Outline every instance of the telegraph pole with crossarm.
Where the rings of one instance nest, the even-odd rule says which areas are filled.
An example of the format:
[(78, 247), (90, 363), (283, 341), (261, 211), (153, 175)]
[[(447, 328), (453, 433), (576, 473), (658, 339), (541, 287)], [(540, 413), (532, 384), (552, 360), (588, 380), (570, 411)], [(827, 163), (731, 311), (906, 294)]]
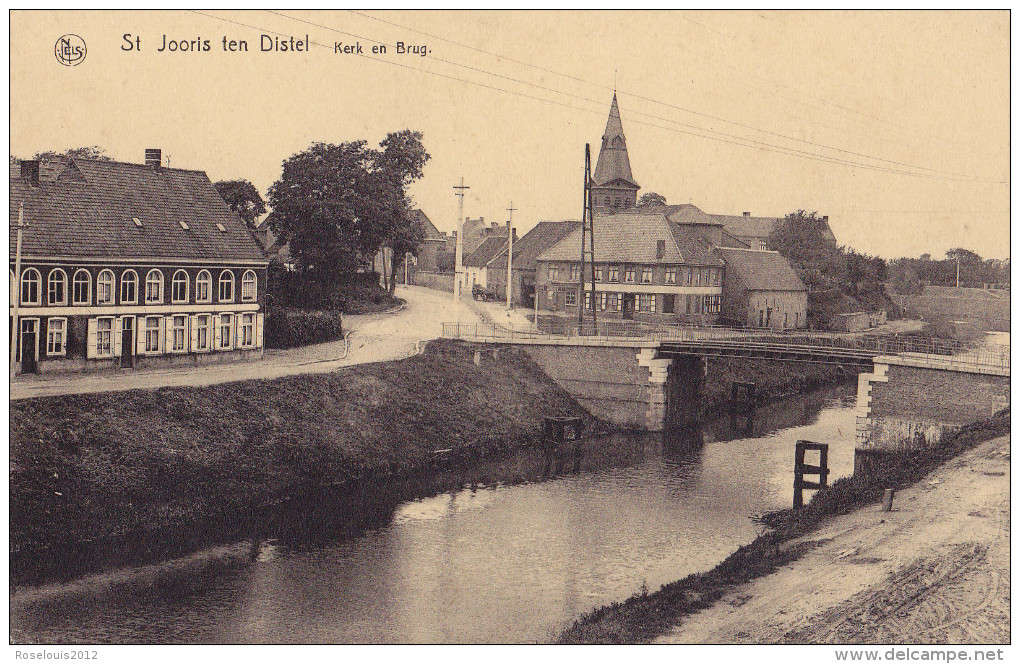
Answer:
[(457, 192), (455, 195), (459, 197), (459, 208), (457, 238), (455, 256), (455, 269), (454, 298), (459, 307), (461, 295), (461, 287), (463, 264), (463, 244), (464, 240), (463, 235), (463, 223), (464, 191), (470, 188), (464, 185), (464, 178), (460, 177), (460, 184), (453, 187)]

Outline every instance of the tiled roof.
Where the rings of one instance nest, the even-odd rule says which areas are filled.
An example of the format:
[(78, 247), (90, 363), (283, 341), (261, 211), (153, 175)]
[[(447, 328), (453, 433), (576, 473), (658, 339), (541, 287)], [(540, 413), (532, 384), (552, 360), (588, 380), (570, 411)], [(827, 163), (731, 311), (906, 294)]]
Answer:
[(742, 241), (725, 230), (722, 230), (722, 241), (720, 246), (738, 248), (751, 248), (750, 245)]
[(412, 220), (416, 221), (424, 229), (425, 235), (424, 234), (425, 241), (445, 242), (446, 238), (434, 225), (421, 209), (412, 209), (411, 214)]
[[(580, 228), (580, 221), (540, 221), (534, 228), (513, 243), (513, 268), (528, 270), (535, 269), (536, 259), (540, 254), (554, 245), (575, 229)], [(489, 262), (488, 266), (495, 268), (506, 268), (507, 258), (506, 246)]]
[(806, 288), (786, 259), (776, 251), (759, 251), (747, 249), (720, 247), (716, 249), (726, 262), (727, 272), (737, 277), (748, 290), (802, 291)]
[(500, 251), (504, 248), (507, 243), (507, 237), (492, 236), (486, 238), (468, 257), (463, 260), (464, 266), (471, 267), (485, 267), (492, 258)]
[[(46, 256), (198, 259), (232, 261), (266, 261), (262, 247), (241, 219), (229, 209), (204, 172), (165, 168), (158, 171), (144, 165), (73, 158), (56, 179), (43, 178), (43, 173), (53, 171), (40, 168), (40, 186), (32, 186), (12, 168), (10, 182), (10, 252), (15, 252), (16, 222), (20, 205), (24, 204), (24, 215), (30, 226), (23, 236), (23, 256)], [(141, 227), (134, 224), (133, 218), (140, 219)]]
[[(724, 263), (711, 253), (709, 245), (701, 239), (689, 234), (667, 220), (662, 211), (649, 212), (637, 208), (615, 214), (596, 214), (594, 222), (595, 262), (634, 263), (682, 263), (695, 265), (720, 266)], [(568, 261), (580, 261), (581, 228), (577, 228), (554, 246), (541, 254), (537, 260)], [(665, 240), (665, 253), (661, 259), (657, 259), (658, 243)]]

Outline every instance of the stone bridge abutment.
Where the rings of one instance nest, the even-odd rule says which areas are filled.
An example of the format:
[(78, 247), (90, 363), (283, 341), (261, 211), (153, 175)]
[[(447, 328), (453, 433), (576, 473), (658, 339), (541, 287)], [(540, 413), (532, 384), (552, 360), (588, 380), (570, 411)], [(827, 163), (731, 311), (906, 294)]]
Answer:
[(681, 356), (674, 359), (657, 357), (658, 344), (606, 346), (595, 346), (542, 344), (522, 346), (547, 374), (591, 412), (601, 418), (619, 426), (657, 431), (667, 427), (683, 427), (697, 418), (707, 366), (706, 359), (695, 356)]

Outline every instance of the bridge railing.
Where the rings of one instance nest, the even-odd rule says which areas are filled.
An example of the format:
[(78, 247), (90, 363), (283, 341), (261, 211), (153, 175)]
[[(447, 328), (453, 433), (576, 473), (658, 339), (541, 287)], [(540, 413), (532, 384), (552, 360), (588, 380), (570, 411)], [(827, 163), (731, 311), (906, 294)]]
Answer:
[(487, 323), (443, 323), (443, 337), (448, 338), (495, 342), (534, 339), (546, 340), (586, 338), (593, 340), (641, 341), (776, 351), (812, 351), (830, 349), (836, 354), (859, 356), (899, 355), (917, 357), (958, 366), (990, 367), (1005, 370), (1010, 368), (1009, 346), (968, 349), (960, 342), (907, 336), (867, 335), (827, 332), (755, 330), (720, 327), (703, 327), (647, 324), (634, 321), (598, 321), (597, 327), (589, 322), (582, 327), (572, 321), (561, 321), (552, 326), (543, 321), (543, 329)]

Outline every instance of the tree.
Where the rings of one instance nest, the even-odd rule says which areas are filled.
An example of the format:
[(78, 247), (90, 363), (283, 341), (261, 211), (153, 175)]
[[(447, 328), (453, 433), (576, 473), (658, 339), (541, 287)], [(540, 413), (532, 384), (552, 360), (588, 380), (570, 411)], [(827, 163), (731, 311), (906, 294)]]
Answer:
[(258, 191), (252, 183), (245, 179), (217, 181), (214, 186), (227, 204), (250, 228), (255, 229), (255, 220), (267, 211), (265, 202)]
[(841, 249), (833, 243), (825, 231), (826, 222), (815, 213), (799, 210), (786, 216), (771, 232), (768, 239), (768, 245), (781, 253), (797, 267), (803, 270), (816, 270), (836, 283), (846, 283), (846, 271), (847, 265)]
[(49, 160), (62, 157), (71, 158), (78, 158), (105, 161), (113, 161), (110, 157), (105, 154), (105, 149), (99, 146), (84, 146), (82, 147), (70, 148), (61, 152), (53, 151), (37, 152), (32, 159), (37, 160)]
[(269, 189), (269, 201), (274, 211), (271, 221), (272, 230), (284, 241), (290, 243), (290, 251), (300, 269), (310, 277), (324, 284), (336, 285), (343, 274), (353, 272), (359, 265), (367, 263), (384, 244), (401, 249), (398, 260), (403, 261), (405, 246), (414, 239), (409, 212), (411, 204), (406, 188), (422, 176), (424, 166), (429, 157), (421, 141), (421, 132), (404, 131), (389, 134), (380, 144), (380, 150), (369, 148), (366, 141), (360, 140), (338, 144), (316, 143), (285, 161), (281, 178)]
[(655, 192), (645, 192), (639, 199), (637, 205), (638, 207), (653, 206), (664, 206), (668, 204), (665, 197)]

